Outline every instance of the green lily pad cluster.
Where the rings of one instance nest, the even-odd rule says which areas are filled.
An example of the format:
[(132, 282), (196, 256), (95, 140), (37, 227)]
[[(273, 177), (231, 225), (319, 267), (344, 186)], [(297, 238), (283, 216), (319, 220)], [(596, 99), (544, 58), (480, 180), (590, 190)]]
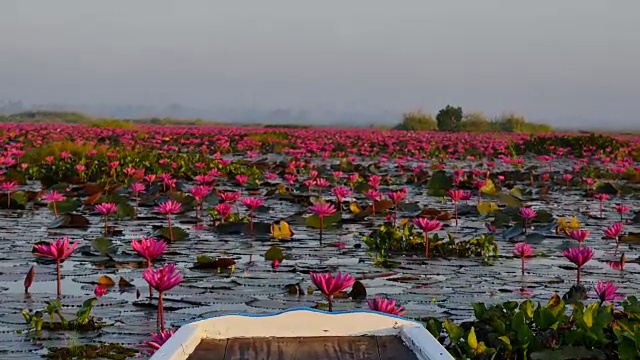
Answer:
[[(589, 359), (613, 359), (630, 360), (640, 358), (640, 303), (635, 296), (630, 296), (622, 302), (621, 309), (598, 300), (588, 303), (578, 301), (568, 304), (555, 293), (545, 305), (528, 300), (521, 302), (509, 301), (487, 307), (484, 303), (472, 303), (475, 317), (473, 321), (457, 324), (447, 319), (443, 321), (432, 317), (426, 319), (426, 327), (447, 349), (457, 359), (546, 359), (550, 360)], [(566, 311), (569, 304), (570, 311)]]
[[(391, 255), (398, 254), (423, 254), (425, 251), (425, 241), (424, 234), (415, 230), (414, 225), (410, 222), (406, 222), (402, 227), (395, 226), (391, 223), (385, 223), (373, 231), (368, 235), (363, 237), (363, 242), (368, 248), (370, 252), (376, 252), (376, 259), (385, 259)], [(487, 261), (491, 258), (497, 257), (499, 252), (498, 246), (493, 235), (482, 235), (463, 240), (458, 240), (454, 238), (452, 234), (447, 232), (446, 237), (441, 237), (437, 234), (431, 235), (429, 243), (429, 253), (436, 257), (481, 257)]]

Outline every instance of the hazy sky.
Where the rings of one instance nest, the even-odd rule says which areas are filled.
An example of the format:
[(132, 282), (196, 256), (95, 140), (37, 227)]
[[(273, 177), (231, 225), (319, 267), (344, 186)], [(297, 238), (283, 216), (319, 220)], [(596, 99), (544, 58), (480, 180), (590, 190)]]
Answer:
[(398, 111), (416, 108), (435, 111), (449, 103), (494, 115), (509, 109), (536, 119), (573, 117), (640, 120), (640, 0), (358, 0), (180, 0), (0, 0), (0, 98), (37, 102), (140, 104), (165, 105), (174, 101), (190, 106), (221, 106), (366, 108)]

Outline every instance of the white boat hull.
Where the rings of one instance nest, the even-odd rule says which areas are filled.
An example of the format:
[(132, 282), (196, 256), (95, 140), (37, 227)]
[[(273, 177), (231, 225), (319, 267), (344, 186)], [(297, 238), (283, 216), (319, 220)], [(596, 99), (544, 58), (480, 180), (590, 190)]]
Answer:
[(331, 313), (308, 308), (296, 308), (273, 314), (225, 315), (202, 320), (182, 326), (151, 358), (151, 360), (186, 360), (203, 339), (262, 338), (317, 337), (390, 336), (398, 336), (419, 360), (450, 360), (454, 359), (422, 324), (396, 316), (367, 310)]

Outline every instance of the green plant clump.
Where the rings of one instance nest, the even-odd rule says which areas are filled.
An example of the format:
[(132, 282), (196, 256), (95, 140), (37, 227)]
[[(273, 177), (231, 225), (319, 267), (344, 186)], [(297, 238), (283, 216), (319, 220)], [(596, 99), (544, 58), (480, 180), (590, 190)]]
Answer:
[[(408, 222), (401, 227), (395, 226), (390, 223), (385, 223), (363, 238), (363, 241), (370, 251), (375, 251), (377, 259), (382, 260), (393, 254), (419, 254), (425, 252), (425, 243), (424, 234), (416, 231), (412, 223)], [(446, 238), (442, 238), (437, 234), (429, 235), (429, 253), (436, 257), (482, 257), (487, 264), (490, 258), (497, 257), (499, 250), (494, 238), (492, 235), (483, 235), (466, 240), (457, 240), (448, 232)]]
[(443, 321), (432, 317), (426, 319), (426, 327), (447, 349), (457, 359), (498, 359), (502, 360), (547, 359), (559, 360), (580, 359), (618, 359), (625, 360), (640, 359), (640, 303), (634, 295), (624, 300), (621, 309), (617, 309), (612, 305), (599, 300), (586, 304), (581, 301), (572, 302), (568, 313), (566, 301), (554, 294), (546, 305), (536, 304), (529, 299), (522, 302), (510, 301), (488, 307), (482, 303), (472, 303), (476, 320), (458, 325), (447, 319)]

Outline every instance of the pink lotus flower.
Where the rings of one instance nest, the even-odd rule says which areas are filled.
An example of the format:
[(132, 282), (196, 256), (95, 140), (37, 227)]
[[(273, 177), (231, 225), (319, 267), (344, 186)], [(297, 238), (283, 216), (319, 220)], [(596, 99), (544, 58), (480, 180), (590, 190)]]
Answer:
[(354, 188), (356, 184), (359, 180), (360, 179), (360, 175), (357, 173), (354, 173), (347, 175), (347, 180), (351, 189), (351, 192), (354, 193)]
[(250, 221), (250, 234), (253, 235), (253, 219), (255, 210), (259, 208), (264, 202), (264, 200), (260, 198), (256, 197), (244, 197), (246, 198), (242, 198), (241, 202), (245, 207), (249, 209), (250, 213), (249, 215)]
[(272, 172), (266, 172), (264, 175), (265, 180), (270, 182), (276, 180), (278, 177), (278, 175)]
[(212, 188), (208, 186), (204, 185), (193, 186), (189, 191), (190, 193), (194, 198), (196, 202), (196, 208), (195, 206), (196, 214), (196, 218), (199, 218), (199, 210), (202, 206), (203, 202), (203, 200), (212, 190)]
[(322, 274), (310, 272), (311, 281), (324, 295), (328, 297), (329, 308), (329, 312), (332, 312), (332, 300), (333, 296), (353, 285), (355, 278), (348, 274), (337, 273), (335, 277), (330, 273), (324, 273)]
[(331, 189), (331, 193), (335, 196), (336, 196), (338, 208), (342, 216), (342, 203), (345, 197), (350, 195), (350, 189), (344, 186), (336, 186)]
[(107, 289), (104, 285), (100, 284), (95, 287), (94, 292), (95, 297), (98, 299), (107, 294)]
[(424, 218), (414, 218), (413, 223), (421, 229), (425, 234), (425, 257), (428, 258), (429, 256), (429, 240), (428, 233), (433, 231), (437, 231), (441, 229), (443, 225), (440, 221), (436, 220), (431, 220)]
[(453, 202), (454, 204), (454, 209), (455, 225), (458, 226), (458, 202), (463, 198), (464, 192), (463, 190), (457, 189), (452, 189), (448, 191), (448, 195)]
[(14, 190), (18, 188), (18, 184), (16, 182), (12, 181), (5, 181), (0, 184), (0, 188), (7, 194), (7, 208), (11, 208), (11, 194)]
[(101, 203), (96, 205), (95, 208), (96, 211), (103, 216), (104, 220), (104, 234), (107, 235), (108, 233), (108, 218), (109, 216), (117, 211), (117, 206), (115, 203), (109, 202), (104, 202), (106, 203)]
[(139, 182), (135, 182), (130, 185), (131, 190), (134, 192), (135, 200), (135, 216), (137, 217), (138, 210), (139, 206), (139, 193), (145, 191), (146, 188), (144, 184)]
[(238, 183), (241, 187), (245, 185), (246, 184), (248, 180), (248, 176), (243, 174), (239, 174), (235, 176), (235, 178)]
[(377, 175), (372, 175), (369, 177), (368, 184), (368, 185), (377, 190), (379, 188), (382, 178), (381, 176)]
[(64, 195), (54, 190), (44, 194), (42, 197), (45, 201), (52, 203), (55, 218), (56, 217), (58, 216), (57, 207), (56, 203), (62, 201), (66, 199)]
[(591, 178), (584, 178), (583, 180), (587, 186), (587, 189), (591, 189), (591, 187), (595, 184), (595, 180)]
[(32, 266), (31, 267), (27, 274), (25, 278), (24, 283), (25, 294), (28, 294), (30, 286), (32, 285), (35, 277), (35, 268), (36, 267)]
[(579, 286), (580, 282), (581, 268), (592, 258), (594, 254), (593, 250), (588, 247), (576, 248), (572, 247), (562, 253), (566, 258), (577, 266), (577, 283)]
[(375, 217), (376, 214), (375, 209), (375, 202), (379, 200), (380, 200), (381, 196), (382, 196), (380, 192), (373, 188), (372, 189), (368, 189), (365, 193), (366, 197), (371, 200), (372, 211), (372, 215)]
[(280, 264), (280, 261), (276, 258), (274, 259), (273, 259), (271, 267), (275, 270), (279, 268)]
[(620, 215), (621, 222), (623, 220), (623, 216), (629, 211), (629, 208), (627, 206), (620, 204), (619, 205), (615, 205), (614, 208)]
[(215, 206), (215, 211), (219, 214), (221, 218), (221, 222), (224, 223), (225, 219), (230, 215), (232, 211), (232, 207), (227, 203), (225, 202), (221, 202)]
[(309, 207), (309, 211), (317, 215), (320, 221), (320, 238), (322, 238), (323, 231), (324, 225), (324, 217), (329, 216), (336, 212), (336, 208), (332, 204), (327, 202), (322, 201)]
[(520, 258), (521, 260), (521, 275), (524, 276), (525, 268), (525, 258), (530, 257), (532, 257), (534, 254), (533, 246), (529, 244), (522, 242), (523, 243), (519, 243), (515, 244), (515, 247), (513, 252), (515, 256)]
[(239, 213), (238, 205), (237, 202), (240, 198), (242, 194), (240, 193), (242, 192), (224, 192), (219, 194), (220, 199), (225, 202), (234, 203), (236, 206), (236, 211)]
[(626, 264), (626, 257), (624, 253), (622, 253), (620, 260), (616, 261), (609, 261), (608, 264), (612, 269), (616, 270), (623, 271)]
[(567, 173), (566, 173), (562, 176), (564, 182), (568, 188), (573, 177), (571, 174)]
[(583, 246), (582, 245), (582, 241), (583, 243), (589, 235), (590, 231), (589, 230), (579, 229), (574, 229), (569, 232), (569, 237), (579, 242), (579, 247)]
[(386, 298), (376, 297), (377, 298), (367, 300), (368, 307), (372, 310), (389, 314), (400, 316), (404, 316), (406, 313), (403, 306), (396, 305), (396, 299), (390, 299)]
[(604, 193), (597, 193), (593, 195), (594, 198), (599, 201), (600, 218), (601, 217), (603, 217), (603, 204), (608, 198), (609, 200), (609, 195)]
[(158, 269), (146, 269), (143, 273), (143, 277), (150, 286), (158, 292), (158, 320), (161, 330), (164, 330), (164, 320), (163, 297), (164, 292), (168, 291), (181, 283), (183, 279), (179, 270), (177, 270), (174, 264), (165, 264), (164, 266)]
[(613, 301), (621, 298), (620, 294), (617, 293), (618, 287), (614, 286), (612, 282), (608, 281), (607, 283), (598, 280), (596, 285), (595, 285), (594, 289), (598, 297), (602, 303), (606, 301), (612, 302)]
[(524, 218), (523, 219), (524, 224), (523, 225), (525, 233), (528, 227), (528, 222), (533, 219), (537, 216), (537, 212), (530, 208), (521, 208), (518, 213), (520, 217)]
[(55, 241), (48, 244), (38, 244), (34, 245), (34, 254), (35, 256), (48, 258), (56, 261), (57, 279), (57, 294), (59, 298), (61, 295), (61, 279), (60, 266), (61, 262), (68, 258), (78, 246), (79, 242), (76, 242), (70, 245), (68, 236), (63, 238), (60, 238)]
[(292, 174), (285, 174), (284, 177), (285, 181), (289, 184), (289, 191), (292, 192), (292, 187), (294, 183), (295, 183), (297, 179), (296, 175)]
[(619, 245), (620, 235), (621, 235), (624, 228), (623, 224), (620, 222), (615, 222), (614, 224), (608, 227), (604, 230), (604, 234), (606, 239), (614, 239), (616, 243), (616, 250), (618, 249)]
[(172, 200), (168, 200), (160, 204), (157, 208), (156, 207), (157, 211), (167, 216), (169, 232), (170, 237), (169, 241), (173, 241), (173, 234), (172, 227), (171, 214), (179, 213), (182, 209), (182, 204), (176, 201)]
[(152, 341), (143, 341), (142, 344), (149, 347), (152, 354), (168, 341), (174, 334), (176, 330), (162, 330), (157, 333), (151, 333)]
[(147, 260), (147, 267), (151, 268), (151, 261), (160, 256), (166, 249), (168, 245), (167, 243), (161, 240), (157, 240), (153, 238), (147, 238), (143, 237), (138, 240), (132, 240), (131, 245), (134, 251)]

